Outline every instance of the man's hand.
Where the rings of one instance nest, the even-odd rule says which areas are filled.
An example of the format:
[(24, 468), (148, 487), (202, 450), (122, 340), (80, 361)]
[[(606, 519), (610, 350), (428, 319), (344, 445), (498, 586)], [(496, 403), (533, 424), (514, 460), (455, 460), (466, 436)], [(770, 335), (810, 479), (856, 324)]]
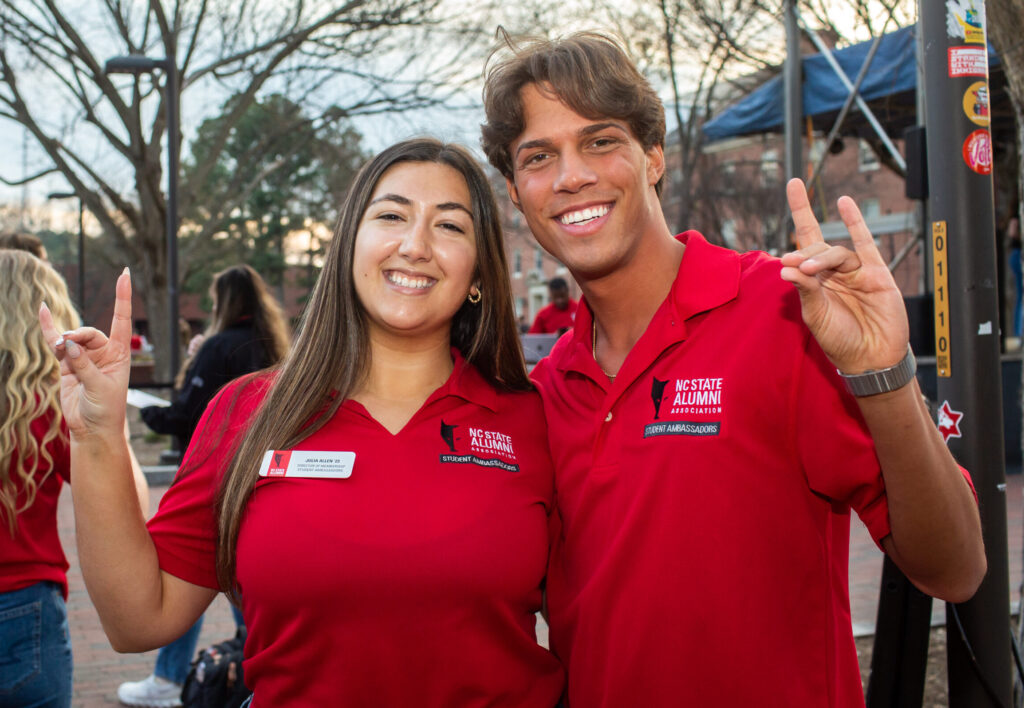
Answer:
[(853, 374), (892, 367), (905, 356), (909, 339), (909, 326), (903, 299), (854, 201), (845, 195), (838, 200), (839, 212), (853, 242), (854, 250), (826, 244), (819, 225), (811, 209), (803, 182), (794, 178), (787, 185), (787, 198), (793, 217), (798, 250), (783, 255), (781, 277), (796, 286), (800, 296), (804, 321), (830, 360), (842, 373)]

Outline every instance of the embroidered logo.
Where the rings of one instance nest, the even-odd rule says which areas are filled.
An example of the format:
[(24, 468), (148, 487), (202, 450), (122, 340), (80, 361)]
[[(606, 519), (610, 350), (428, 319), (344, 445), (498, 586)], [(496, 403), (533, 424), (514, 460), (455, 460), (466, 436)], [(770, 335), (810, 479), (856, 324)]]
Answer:
[(448, 425), (442, 419), (441, 424), (441, 436), (452, 452), (456, 452), (454, 432), (458, 425)]
[(657, 377), (652, 377), (652, 384), (651, 395), (654, 406), (654, 419), (658, 420), (665, 387), (669, 384), (667, 380), (663, 381), (656, 378)]
[(511, 436), (503, 433), (470, 426), (466, 429), (469, 435), (469, 452), (460, 454), (456, 443), (465, 438), (455, 436), (456, 425), (449, 425), (441, 421), (441, 436), (453, 454), (440, 454), (439, 461), (445, 464), (470, 464), (487, 467), (495, 467), (512, 472), (519, 472), (519, 467)]
[(695, 377), (660, 379), (652, 377), (651, 397), (654, 407), (654, 420), (659, 422), (646, 425), (644, 429), (644, 438), (672, 435), (701, 436), (716, 436), (720, 434), (722, 409), (723, 381), (722, 377)]

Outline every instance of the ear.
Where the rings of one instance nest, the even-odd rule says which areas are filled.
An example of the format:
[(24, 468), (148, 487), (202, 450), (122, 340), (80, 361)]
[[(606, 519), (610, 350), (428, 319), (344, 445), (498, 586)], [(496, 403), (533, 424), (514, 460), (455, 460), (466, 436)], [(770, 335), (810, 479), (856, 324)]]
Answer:
[(521, 212), (523, 211), (518, 196), (518, 191), (514, 183), (511, 179), (506, 178), (506, 184), (508, 195), (515, 208)]
[(646, 151), (647, 163), (647, 177), (649, 186), (653, 186), (663, 177), (665, 170), (665, 161), (663, 147), (660, 145), (654, 145)]

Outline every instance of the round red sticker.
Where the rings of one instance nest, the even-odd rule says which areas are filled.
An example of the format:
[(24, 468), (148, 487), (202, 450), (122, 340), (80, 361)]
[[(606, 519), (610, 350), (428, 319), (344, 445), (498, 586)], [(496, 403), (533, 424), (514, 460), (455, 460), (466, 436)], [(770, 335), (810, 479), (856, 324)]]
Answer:
[(963, 145), (963, 157), (965, 162), (970, 169), (978, 174), (987, 175), (992, 172), (992, 145), (989, 130), (979, 129), (968, 135)]

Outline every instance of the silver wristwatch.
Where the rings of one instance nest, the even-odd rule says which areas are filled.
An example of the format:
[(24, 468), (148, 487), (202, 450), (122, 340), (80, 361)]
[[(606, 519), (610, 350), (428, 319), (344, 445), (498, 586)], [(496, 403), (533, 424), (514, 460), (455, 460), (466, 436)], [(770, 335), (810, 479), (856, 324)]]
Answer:
[(900, 362), (889, 368), (878, 370), (870, 370), (863, 373), (849, 375), (837, 370), (844, 382), (848, 391), (853, 395), (859, 397), (871, 396), (896, 390), (903, 387), (914, 378), (916, 371), (916, 360), (908, 343), (906, 355)]

